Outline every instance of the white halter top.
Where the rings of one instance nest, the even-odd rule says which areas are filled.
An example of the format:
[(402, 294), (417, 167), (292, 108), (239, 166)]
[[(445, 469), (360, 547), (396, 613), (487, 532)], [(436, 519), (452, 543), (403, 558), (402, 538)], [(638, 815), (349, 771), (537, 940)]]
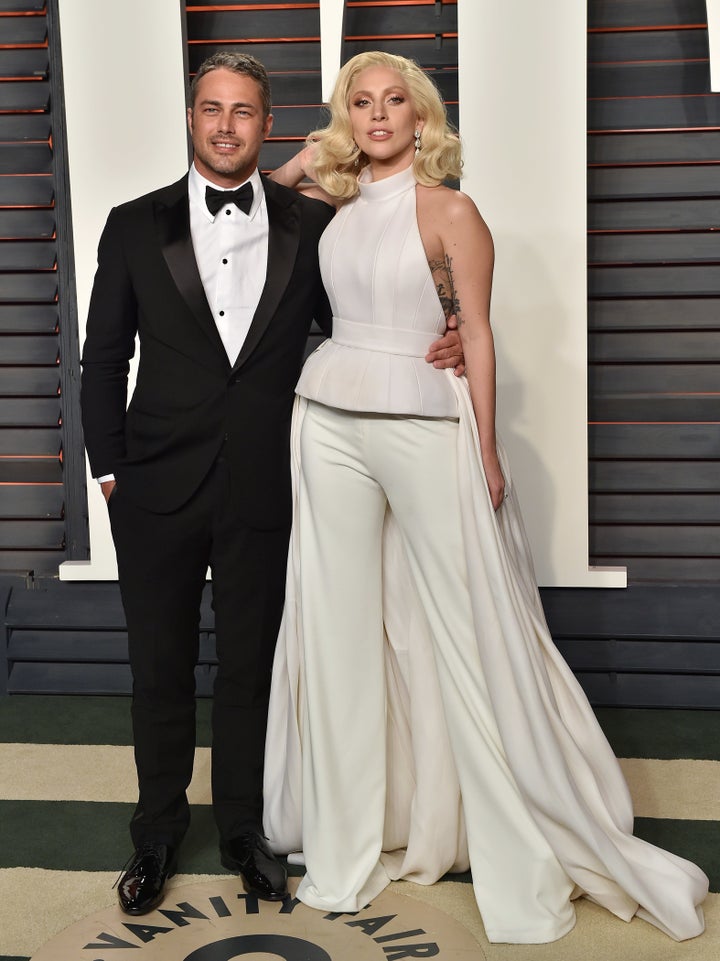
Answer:
[(415, 178), (411, 167), (395, 175), (376, 182), (360, 181), (360, 194), (340, 209), (322, 235), (319, 247), (321, 272), (333, 313), (333, 335), (307, 359), (296, 389), (300, 396), (345, 410), (437, 417), (457, 417), (457, 399), (444, 371), (433, 368), (423, 360), (431, 343), (446, 330), (446, 321), (430, 271), (417, 224)]

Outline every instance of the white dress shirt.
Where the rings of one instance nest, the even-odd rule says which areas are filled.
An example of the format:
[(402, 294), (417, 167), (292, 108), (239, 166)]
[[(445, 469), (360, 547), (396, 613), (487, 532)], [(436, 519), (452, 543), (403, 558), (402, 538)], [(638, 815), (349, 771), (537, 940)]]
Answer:
[(199, 174), (194, 164), (190, 168), (188, 185), (191, 236), (196, 260), (207, 299), (230, 363), (234, 363), (245, 340), (266, 280), (269, 230), (266, 202), (261, 179), (257, 168), (249, 179), (253, 189), (253, 203), (247, 216), (232, 201), (213, 216), (208, 209), (205, 200), (206, 186), (222, 189)]

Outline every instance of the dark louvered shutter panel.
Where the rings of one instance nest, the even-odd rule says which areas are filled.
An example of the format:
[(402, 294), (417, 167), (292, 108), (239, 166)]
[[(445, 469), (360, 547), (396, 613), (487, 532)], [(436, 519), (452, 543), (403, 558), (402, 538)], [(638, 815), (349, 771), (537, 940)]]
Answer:
[(710, 93), (705, 0), (624, 0), (591, 0), (589, 7), (589, 236), (591, 553), (594, 564), (626, 564), (631, 580), (715, 580), (720, 576), (720, 227), (720, 95)]
[(204, 59), (219, 50), (232, 50), (252, 55), (261, 61), (268, 71), (272, 85), (274, 125), (271, 136), (262, 151), (260, 163), (264, 170), (273, 169), (286, 161), (301, 147), (307, 133), (321, 122), (320, 16), (318, 3), (257, 3), (247, 1), (206, 4), (191, 2), (187, 4), (188, 59), (191, 78)]
[(380, 50), (414, 59), (433, 79), (440, 90), (447, 107), (450, 121), (458, 126), (458, 81), (457, 0), (444, 0), (440, 2), (421, 0), (398, 3), (391, 0), (374, 0), (359, 2), (347, 1), (346, 6), (343, 57), (344, 62), (361, 51)]
[[(67, 444), (78, 464), (81, 439), (75, 416), (69, 413), (64, 425), (64, 409), (73, 406), (63, 387), (72, 381), (77, 367), (76, 333), (71, 329), (60, 330), (71, 314), (67, 266), (62, 277), (57, 265), (61, 215), (56, 203), (58, 172), (55, 153), (62, 136), (60, 108), (54, 110), (52, 64), (60, 61), (48, 42), (48, 10), (43, 0), (0, 0), (0, 283), (0, 571), (28, 573), (56, 573), (58, 564), (66, 559), (69, 539), (77, 547), (76, 538), (67, 536), (65, 483), (71, 480), (64, 468), (64, 434), (73, 429), (76, 435)], [(83, 494), (82, 474), (75, 472), (75, 504)], [(72, 521), (80, 531), (85, 529), (85, 520), (80, 508)]]

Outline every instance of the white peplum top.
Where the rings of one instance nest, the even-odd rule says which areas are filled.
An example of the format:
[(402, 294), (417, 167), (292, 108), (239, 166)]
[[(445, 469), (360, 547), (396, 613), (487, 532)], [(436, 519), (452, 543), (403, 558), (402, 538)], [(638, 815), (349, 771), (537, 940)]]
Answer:
[(431, 343), (446, 330), (446, 319), (436, 291), (417, 224), (415, 178), (411, 167), (397, 174), (373, 183), (360, 177), (360, 194), (340, 209), (322, 235), (319, 246), (321, 272), (333, 313), (333, 335), (307, 359), (295, 391), (301, 396), (339, 409), (415, 416), (458, 417), (457, 397), (444, 371), (435, 368), (423, 359)]

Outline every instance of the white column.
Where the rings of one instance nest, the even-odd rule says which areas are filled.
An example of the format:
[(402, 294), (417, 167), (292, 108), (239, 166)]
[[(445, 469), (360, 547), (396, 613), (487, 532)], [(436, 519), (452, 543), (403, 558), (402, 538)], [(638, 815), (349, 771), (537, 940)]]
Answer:
[(338, 73), (341, 63), (343, 35), (343, 21), (345, 5), (345, 0), (320, 0), (321, 47), (322, 93), (324, 102), (328, 101)]
[[(61, 35), (80, 340), (82, 345), (100, 235), (110, 208), (179, 178), (187, 168), (188, 157), (185, 118), (185, 80), (183, 56), (182, 9), (178, 0), (59, 0)], [(90, 562), (70, 561), (60, 565), (59, 575), (62, 580), (113, 580), (118, 576), (105, 503), (88, 468), (88, 501), (91, 556)]]
[(720, 92), (720, 0), (706, 0), (710, 64), (710, 89), (714, 92)]
[(626, 586), (625, 569), (588, 569), (587, 395), (586, 118), (586, 4), (573, 0), (555, 0), (549, 5), (530, 0), (459, 0), (460, 118), (466, 165), (462, 188), (472, 196), (489, 225), (497, 245), (492, 314), (498, 357), (498, 415), (500, 432), (508, 448), (541, 586)]

